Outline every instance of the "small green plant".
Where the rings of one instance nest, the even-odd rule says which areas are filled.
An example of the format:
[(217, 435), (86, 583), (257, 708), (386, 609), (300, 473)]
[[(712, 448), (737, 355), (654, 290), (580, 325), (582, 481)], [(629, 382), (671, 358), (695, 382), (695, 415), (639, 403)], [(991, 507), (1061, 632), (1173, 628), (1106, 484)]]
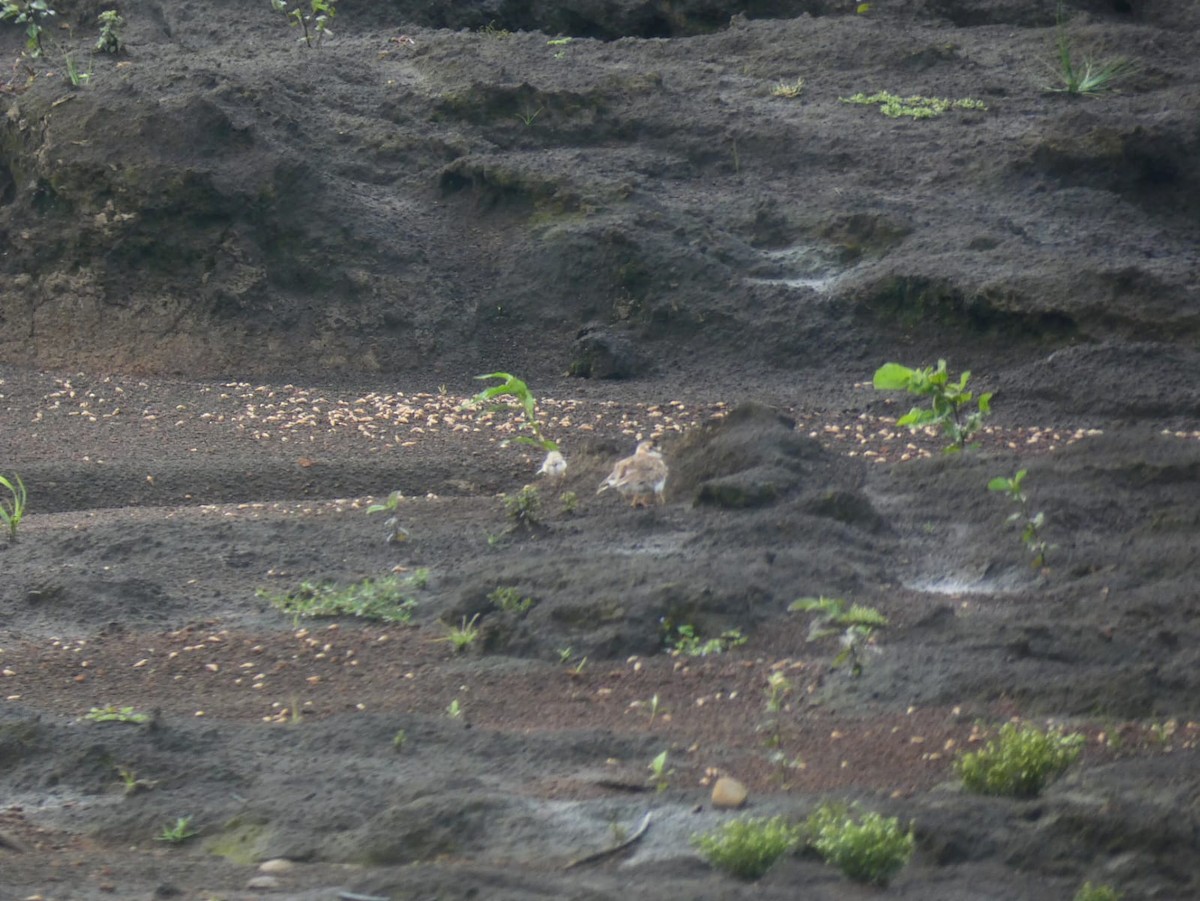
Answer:
[(515, 116), (527, 127), (531, 126), (538, 117), (543, 111), (543, 107), (538, 107), (537, 109), (531, 112), (527, 110)]
[(398, 752), (403, 750), (407, 742), (408, 737), (405, 729), (399, 729), (394, 735), (392, 741), (393, 748)]
[(999, 477), (991, 479), (988, 483), (988, 490), (1004, 494), (1020, 508), (1008, 517), (1008, 521), (1015, 524), (1021, 529), (1020, 538), (1033, 557), (1031, 566), (1039, 569), (1045, 565), (1047, 553), (1050, 547), (1040, 533), (1045, 521), (1044, 512), (1031, 513), (1027, 496), (1022, 485), (1027, 474), (1027, 469), (1021, 469), (1011, 478)]
[(116, 766), (115, 769), (121, 781), (125, 795), (131, 795), (144, 790), (148, 791), (154, 788), (158, 782), (139, 778), (133, 768), (122, 766)]
[(384, 521), (388, 531), (386, 539), (387, 543), (398, 543), (406, 541), (410, 538), (410, 532), (400, 524), (398, 513), (400, 502), (404, 499), (401, 491), (397, 490), (390, 493), (384, 502), (372, 504), (367, 507), (366, 514), (371, 515), (378, 513), (388, 513), (392, 514)]
[(745, 644), (747, 640), (740, 630), (734, 629), (723, 631), (720, 636), (705, 640), (696, 634), (693, 626), (688, 623), (676, 627), (676, 634), (672, 637), (668, 631), (667, 640), (672, 654), (678, 656), (702, 656), (718, 655), (732, 648)]
[(271, 5), (274, 10), (284, 15), (292, 27), (301, 27), (303, 31), (302, 40), (308, 48), (319, 47), (324, 38), (333, 35), (328, 26), (329, 20), (336, 16), (336, 0), (309, 0), (307, 12), (303, 2), (289, 2), (289, 0), (271, 0)]
[(192, 816), (178, 817), (174, 824), (164, 827), (157, 837), (158, 841), (174, 844), (180, 844), (198, 834), (192, 827)]
[(861, 92), (847, 98), (839, 98), (842, 103), (862, 105), (878, 105), (882, 114), (892, 118), (906, 117), (916, 119), (925, 119), (939, 116), (951, 109), (975, 110), (986, 111), (986, 105), (981, 101), (970, 98), (954, 100), (926, 97), (918, 95), (903, 97), (884, 91), (869, 95)]
[(518, 492), (504, 495), (504, 505), (506, 513), (513, 520), (515, 525), (532, 528), (540, 524), (540, 513), (541, 501), (538, 489), (532, 485), (525, 485)]
[[(897, 421), (897, 425), (906, 426), (913, 430), (927, 426), (940, 426), (945, 436), (951, 443), (944, 449), (948, 452), (962, 451), (980, 430), (984, 417), (990, 413), (991, 391), (977, 396), (965, 389), (971, 376), (969, 371), (964, 371), (957, 381), (951, 381), (945, 360), (939, 360), (937, 367), (914, 369), (895, 363), (887, 363), (874, 372), (873, 383), (877, 390), (904, 390), (912, 394), (931, 397), (931, 405), (929, 409), (915, 408)], [(976, 406), (975, 412), (967, 412), (973, 400)]]
[[(472, 408), (487, 404), (490, 411), (507, 411), (512, 409), (509, 405), (493, 403), (502, 398), (512, 398), (518, 402), (524, 418), (520, 428), (530, 433), (511, 439), (516, 443), (533, 446), (547, 452), (560, 450), (557, 443), (544, 436), (541, 423), (537, 417), (536, 399), (524, 381), (507, 372), (496, 372), (475, 377), (479, 380), (498, 380), (499, 384), (493, 385), (480, 392), (466, 403), (467, 408)], [(531, 124), (537, 113), (533, 113), (526, 124)]]
[(90, 68), (86, 71), (81, 71), (73, 54), (66, 53), (63, 59), (67, 81), (74, 87), (80, 87), (85, 85), (91, 80), (92, 74)]
[(114, 10), (107, 10), (100, 13), (98, 17), (98, 22), (100, 26), (100, 33), (94, 49), (99, 52), (114, 54), (119, 53), (124, 46), (122, 34), (125, 23), (125, 19)]
[(563, 648), (558, 649), (559, 661), (562, 664), (567, 664), (571, 659), (574, 653), (572, 647), (568, 646)]
[(769, 818), (743, 817), (727, 821), (708, 833), (692, 835), (691, 842), (711, 865), (743, 880), (756, 880), (762, 877), (780, 857), (793, 851), (802, 841), (802, 829), (781, 816)]
[(656, 692), (648, 701), (635, 701), (632, 706), (640, 707), (649, 711), (649, 723), (653, 723), (656, 717), (667, 711), (661, 706), (659, 695)]
[(1095, 885), (1089, 881), (1083, 884), (1073, 897), (1073, 901), (1123, 901), (1123, 893), (1106, 884)]
[(669, 779), (674, 774), (674, 770), (668, 767), (668, 751), (664, 750), (655, 756), (647, 767), (651, 773), (650, 781), (654, 784), (657, 792), (664, 792), (669, 786)]
[(481, 633), (477, 623), (479, 616), (478, 612), (468, 620), (464, 615), (459, 626), (444, 626), (447, 630), (447, 636), (436, 640), (449, 642), (456, 653), (463, 651), (475, 642)]
[(19, 475), (14, 474), (11, 479), (0, 475), (0, 485), (8, 494), (8, 498), (0, 498), (0, 521), (8, 531), (10, 542), (17, 539), (18, 527), (25, 514), (27, 503), (27, 490)]
[(533, 606), (534, 600), (529, 597), (523, 597), (518, 589), (512, 586), (499, 586), (487, 595), (487, 599), (495, 606), (502, 611), (511, 613), (524, 614)]
[(858, 813), (842, 804), (827, 802), (819, 807), (809, 818), (804, 829), (807, 843), (828, 862), (838, 867), (848, 877), (856, 881), (884, 886), (909, 862), (915, 846), (915, 838), (911, 826), (906, 833), (900, 829), (898, 818), (885, 818), (876, 812)]
[(103, 707), (92, 707), (83, 718), (93, 722), (116, 722), (130, 724), (141, 724), (150, 721), (151, 715), (136, 711), (134, 707), (118, 707), (114, 705)]
[(954, 768), (968, 790), (981, 794), (1032, 797), (1038, 795), (1047, 784), (1067, 769), (1079, 756), (1085, 740), (1082, 734), (1064, 734), (1061, 729), (1041, 730), (1031, 724), (1017, 724), (1009, 722), (1001, 727), (998, 735), (978, 751), (960, 754), (955, 760)]
[(771, 90), (771, 95), (775, 97), (790, 99), (798, 97), (802, 93), (804, 85), (804, 78), (798, 78), (793, 82), (780, 82), (773, 86)]
[(44, 21), (57, 15), (45, 0), (0, 0), (0, 21), (12, 21), (26, 26), (26, 50), (31, 57), (40, 57), (43, 52), (42, 36), (44, 31)]
[(575, 512), (578, 506), (578, 497), (575, 491), (566, 491), (561, 494), (559, 500), (561, 504), (563, 512), (570, 514)]
[(1059, 85), (1047, 87), (1047, 91), (1092, 96), (1114, 89), (1117, 83), (1133, 73), (1134, 67), (1129, 61), (1119, 58), (1098, 62), (1086, 56), (1078, 66), (1074, 60), (1074, 53), (1066, 26), (1062, 8), (1060, 3), (1056, 31), (1056, 65), (1052, 67), (1059, 81)]
[(478, 31), (486, 37), (498, 40), (503, 40), (508, 38), (512, 35), (511, 31), (505, 28), (497, 26), (495, 20), (491, 20), (488, 24), (484, 26)]
[(463, 710), (458, 698), (454, 698), (446, 708), (446, 712), (449, 717), (456, 719), (461, 718), (463, 714)]
[(259, 589), (257, 594), (282, 612), (292, 614), (294, 618), (309, 617), (353, 616), (389, 623), (409, 623), (418, 602), (408, 593), (414, 586), (414, 575), (388, 574), (380, 577), (369, 577), (349, 585), (304, 582), (294, 591), (281, 594)]
[(836, 668), (849, 662), (852, 676), (861, 675), (864, 656), (868, 649), (875, 650), (872, 641), (876, 629), (887, 626), (889, 621), (875, 609), (857, 604), (847, 606), (844, 599), (817, 597), (800, 598), (789, 605), (789, 612), (806, 612), (818, 614), (811, 623), (807, 640), (811, 642), (838, 634), (841, 648), (831, 664)]

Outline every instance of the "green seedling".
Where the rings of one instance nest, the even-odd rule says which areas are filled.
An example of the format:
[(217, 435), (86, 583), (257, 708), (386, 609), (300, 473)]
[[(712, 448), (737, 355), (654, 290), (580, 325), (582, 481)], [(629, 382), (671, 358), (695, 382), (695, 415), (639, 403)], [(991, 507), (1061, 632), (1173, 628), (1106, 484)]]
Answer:
[(403, 750), (407, 742), (407, 735), (406, 730), (400, 728), (394, 735), (392, 741), (393, 748), (398, 752)]
[(792, 824), (781, 815), (770, 818), (740, 817), (727, 822), (707, 833), (692, 835), (691, 842), (711, 865), (743, 880), (756, 880), (762, 877), (780, 857), (791, 852), (801, 843), (803, 836), (801, 827)]
[(1080, 64), (1075, 63), (1073, 50), (1060, 4), (1056, 32), (1056, 64), (1052, 67), (1059, 81), (1059, 85), (1047, 87), (1048, 91), (1084, 96), (1093, 96), (1114, 89), (1119, 82), (1133, 73), (1136, 67), (1121, 57), (1099, 62), (1085, 56)]
[(107, 10), (100, 13), (97, 20), (100, 26), (100, 33), (94, 49), (99, 52), (114, 54), (120, 53), (124, 45), (122, 33), (126, 21), (114, 10)]
[(404, 624), (411, 621), (417, 602), (408, 592), (416, 586), (418, 569), (413, 575), (390, 574), (378, 577), (370, 577), (349, 585), (304, 582), (294, 591), (281, 594), (259, 589), (256, 594), (281, 611), (292, 615), (298, 623), (299, 617), (319, 617), (352, 616), (389, 623)]
[(26, 50), (30, 57), (40, 57), (43, 52), (42, 36), (45, 29), (43, 23), (47, 19), (54, 17), (56, 13), (45, 0), (0, 0), (0, 21), (12, 21), (26, 26)]
[(574, 653), (572, 647), (568, 646), (563, 648), (558, 649), (559, 660), (560, 664), (567, 664), (571, 659)]
[(868, 650), (878, 653), (878, 649), (874, 647), (873, 640), (876, 629), (888, 626), (888, 619), (873, 608), (854, 604), (848, 607), (843, 599), (818, 597), (801, 598), (789, 605), (789, 612), (806, 612), (818, 614), (811, 623), (807, 640), (811, 642), (838, 635), (841, 649), (832, 662), (834, 668), (849, 663), (852, 676), (861, 675), (864, 658)]
[(136, 711), (134, 707), (118, 707), (114, 705), (103, 707), (93, 707), (84, 715), (84, 719), (94, 722), (116, 722), (128, 724), (142, 724), (151, 720), (151, 715)]
[(517, 118), (527, 127), (531, 126), (534, 122), (543, 111), (543, 107), (539, 107), (538, 109), (528, 113), (528, 111), (517, 114), (516, 118)]
[[(499, 384), (489, 386), (464, 404), (471, 409), (485, 404), (490, 412), (511, 412), (511, 405), (495, 403), (500, 399), (511, 398), (517, 401), (524, 418), (519, 427), (529, 433), (512, 439), (515, 443), (529, 445), (547, 452), (560, 450), (557, 443), (544, 436), (541, 423), (537, 417), (536, 399), (525, 382), (509, 373), (497, 372), (476, 376), (476, 380), (498, 380)], [(538, 113), (534, 113), (526, 124), (531, 124)]]
[(488, 594), (487, 599), (495, 606), (502, 611), (522, 615), (528, 611), (534, 604), (534, 600), (529, 597), (523, 597), (518, 589), (512, 586), (498, 587)]
[(390, 493), (385, 502), (372, 504), (367, 507), (366, 513), (370, 515), (378, 513), (387, 513), (392, 514), (384, 521), (388, 531), (386, 539), (387, 543), (398, 543), (406, 541), (410, 538), (410, 532), (400, 524), (398, 514), (399, 503), (404, 499), (401, 491), (397, 490)]
[(479, 31), (483, 36), (499, 40), (503, 40), (511, 37), (512, 32), (505, 28), (497, 26), (495, 20), (491, 20), (488, 24), (482, 27)]
[(463, 714), (463, 710), (458, 698), (454, 698), (447, 707), (446, 710), (447, 715), (455, 719), (461, 718)]
[(480, 634), (480, 628), (476, 625), (480, 615), (477, 613), (468, 620), (464, 615), (459, 626), (445, 626), (447, 633), (445, 637), (435, 640), (449, 642), (456, 653), (463, 651), (476, 641)]
[(1008, 521), (1015, 524), (1021, 529), (1020, 538), (1033, 557), (1031, 566), (1039, 569), (1045, 565), (1047, 552), (1051, 548), (1040, 533), (1046, 520), (1043, 512), (1031, 513), (1027, 496), (1023, 488), (1023, 483), (1028, 471), (1022, 468), (1011, 478), (997, 477), (988, 481), (988, 490), (1004, 494), (1020, 508), (1008, 517)]
[(19, 526), (25, 514), (27, 503), (27, 490), (19, 475), (14, 474), (11, 479), (0, 475), (0, 485), (8, 494), (7, 498), (0, 497), (0, 521), (8, 531), (10, 541), (16, 541)]
[(907, 832), (902, 831), (897, 818), (885, 818), (874, 812), (860, 814), (842, 804), (824, 803), (810, 816), (804, 828), (808, 844), (828, 862), (839, 867), (846, 876), (857, 881), (885, 887), (909, 861), (915, 846), (915, 838), (911, 825)]
[(656, 692), (648, 701), (633, 701), (631, 706), (643, 708), (649, 711), (649, 723), (653, 723), (656, 717), (667, 712), (661, 705), (659, 696)]
[(702, 656), (718, 655), (732, 648), (746, 643), (747, 640), (738, 629), (727, 630), (718, 637), (705, 640), (696, 635), (694, 627), (688, 623), (676, 627), (676, 634), (673, 638), (668, 634), (668, 642), (673, 656)]
[(1073, 901), (1123, 901), (1123, 893), (1106, 884), (1094, 884), (1089, 881), (1083, 884), (1073, 897)]
[(192, 827), (192, 816), (178, 817), (173, 825), (164, 827), (158, 836), (156, 840), (172, 844), (180, 844), (198, 834)]
[(74, 87), (84, 86), (90, 81), (92, 74), (90, 68), (86, 71), (80, 70), (77, 62), (73, 54), (67, 53), (63, 58), (67, 82)]
[(951, 109), (974, 110), (986, 111), (986, 105), (981, 101), (970, 98), (954, 100), (926, 97), (918, 95), (903, 97), (884, 91), (869, 95), (860, 92), (848, 98), (839, 98), (842, 103), (862, 105), (878, 105), (882, 114), (892, 118), (906, 117), (916, 119), (926, 119), (939, 116)]
[(140, 779), (132, 768), (121, 766), (117, 766), (115, 769), (121, 781), (126, 796), (131, 795), (141, 791), (148, 791), (153, 789), (157, 785), (157, 781)]
[[(984, 417), (990, 413), (991, 392), (975, 395), (965, 389), (971, 374), (965, 370), (957, 381), (951, 381), (945, 361), (940, 359), (936, 368), (929, 367), (914, 369), (895, 363), (886, 363), (875, 372), (873, 380), (874, 387), (879, 390), (904, 390), (914, 395), (928, 396), (931, 400), (930, 409), (913, 408), (909, 413), (897, 420), (897, 425), (906, 426), (913, 430), (927, 426), (940, 426), (950, 444), (944, 449), (948, 452), (962, 451), (980, 430)], [(973, 400), (976, 406), (975, 412), (967, 412)]]
[(961, 754), (955, 759), (954, 768), (968, 790), (979, 794), (1030, 797), (1037, 796), (1047, 784), (1067, 769), (1080, 755), (1085, 739), (1081, 733), (1066, 734), (1060, 729), (1041, 730), (1030, 724), (1018, 725), (1010, 722), (1002, 726), (997, 737), (991, 740), (979, 751)]
[(300, 27), (304, 31), (301, 39), (308, 48), (319, 47), (324, 38), (333, 35), (328, 26), (329, 20), (336, 16), (336, 0), (309, 0), (307, 12), (303, 2), (289, 2), (289, 0), (271, 0), (272, 8), (286, 17), (291, 27)]
[(578, 497), (575, 491), (566, 491), (561, 494), (559, 498), (563, 512), (569, 514), (574, 513), (578, 505)]
[(787, 699), (793, 691), (793, 684), (779, 671), (773, 671), (768, 678), (765, 707), (769, 718), (759, 729), (767, 735), (764, 742), (769, 751), (769, 760), (777, 767), (776, 778), (781, 787), (786, 788), (788, 783), (788, 770), (805, 768), (804, 760), (798, 756), (790, 759), (782, 749), (783, 739), (783, 721), (782, 714), (786, 707)]
[(664, 792), (669, 786), (669, 779), (676, 772), (668, 767), (668, 751), (664, 750), (656, 755), (647, 767), (651, 772), (650, 780), (655, 786), (657, 792)]

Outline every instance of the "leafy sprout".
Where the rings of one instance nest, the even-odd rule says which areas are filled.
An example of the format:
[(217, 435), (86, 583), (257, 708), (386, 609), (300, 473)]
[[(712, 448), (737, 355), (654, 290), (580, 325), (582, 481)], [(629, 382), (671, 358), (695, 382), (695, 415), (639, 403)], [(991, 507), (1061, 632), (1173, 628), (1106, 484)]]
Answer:
[(25, 514), (27, 503), (27, 491), (19, 475), (14, 474), (11, 480), (4, 476), (0, 476), (0, 486), (8, 492), (8, 498), (0, 498), (0, 521), (8, 531), (10, 540), (15, 541), (17, 537), (18, 527)]
[[(914, 408), (907, 414), (897, 420), (897, 425), (906, 426), (913, 430), (927, 426), (939, 426), (951, 443), (944, 449), (948, 452), (962, 451), (982, 427), (983, 418), (990, 413), (991, 392), (975, 395), (966, 389), (971, 373), (965, 370), (957, 380), (951, 380), (945, 360), (939, 360), (937, 367), (911, 368), (895, 363), (886, 363), (874, 373), (873, 384), (877, 390), (904, 390), (912, 394), (930, 397), (930, 408)], [(976, 405), (975, 412), (966, 412), (973, 400)]]
[(817, 614), (810, 626), (808, 638), (810, 642), (837, 635), (841, 648), (832, 665), (837, 667), (850, 662), (852, 676), (861, 676), (863, 657), (866, 648), (870, 647), (875, 630), (888, 625), (888, 619), (873, 608), (855, 604), (848, 606), (843, 599), (822, 597), (815, 598), (809, 597), (796, 600), (788, 608), (790, 612), (805, 612)]
[(543, 435), (542, 426), (537, 416), (536, 399), (524, 381), (509, 373), (503, 371), (476, 376), (477, 380), (496, 380), (500, 383), (491, 386), (478, 393), (468, 402), (469, 406), (489, 404), (488, 410), (503, 411), (510, 408), (506, 405), (495, 402), (503, 398), (511, 398), (517, 401), (524, 415), (524, 421), (520, 427), (527, 430), (532, 434), (519, 436), (511, 440), (517, 443), (533, 446), (548, 452), (558, 450), (558, 444)]

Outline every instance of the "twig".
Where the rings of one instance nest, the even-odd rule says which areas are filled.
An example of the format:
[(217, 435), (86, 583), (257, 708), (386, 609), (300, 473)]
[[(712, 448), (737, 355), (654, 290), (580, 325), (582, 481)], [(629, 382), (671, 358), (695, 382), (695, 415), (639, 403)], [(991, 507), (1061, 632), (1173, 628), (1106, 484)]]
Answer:
[(338, 892), (337, 898), (341, 901), (391, 901), (386, 897), (361, 894), (346, 891)]
[(565, 865), (563, 869), (569, 869), (605, 859), (629, 847), (638, 841), (649, 828), (652, 812), (647, 812), (641, 823), (635, 832), (623, 841), (611, 847), (574, 860)]

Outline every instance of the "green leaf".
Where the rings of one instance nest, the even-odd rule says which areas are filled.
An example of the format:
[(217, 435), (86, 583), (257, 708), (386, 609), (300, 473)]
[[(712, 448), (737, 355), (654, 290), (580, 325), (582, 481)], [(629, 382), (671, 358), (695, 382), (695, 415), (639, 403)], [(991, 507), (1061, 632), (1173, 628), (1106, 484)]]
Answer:
[(987, 490), (992, 491), (1003, 492), (1007, 493), (1013, 490), (1014, 486), (1014, 480), (1006, 477), (997, 477), (990, 480), (987, 484)]
[(873, 387), (879, 390), (904, 390), (908, 388), (914, 376), (914, 370), (897, 363), (886, 363), (875, 372), (873, 378)]
[(990, 413), (990, 401), (994, 393), (995, 392), (987, 392), (980, 395), (978, 399), (978, 409), (983, 413)]

